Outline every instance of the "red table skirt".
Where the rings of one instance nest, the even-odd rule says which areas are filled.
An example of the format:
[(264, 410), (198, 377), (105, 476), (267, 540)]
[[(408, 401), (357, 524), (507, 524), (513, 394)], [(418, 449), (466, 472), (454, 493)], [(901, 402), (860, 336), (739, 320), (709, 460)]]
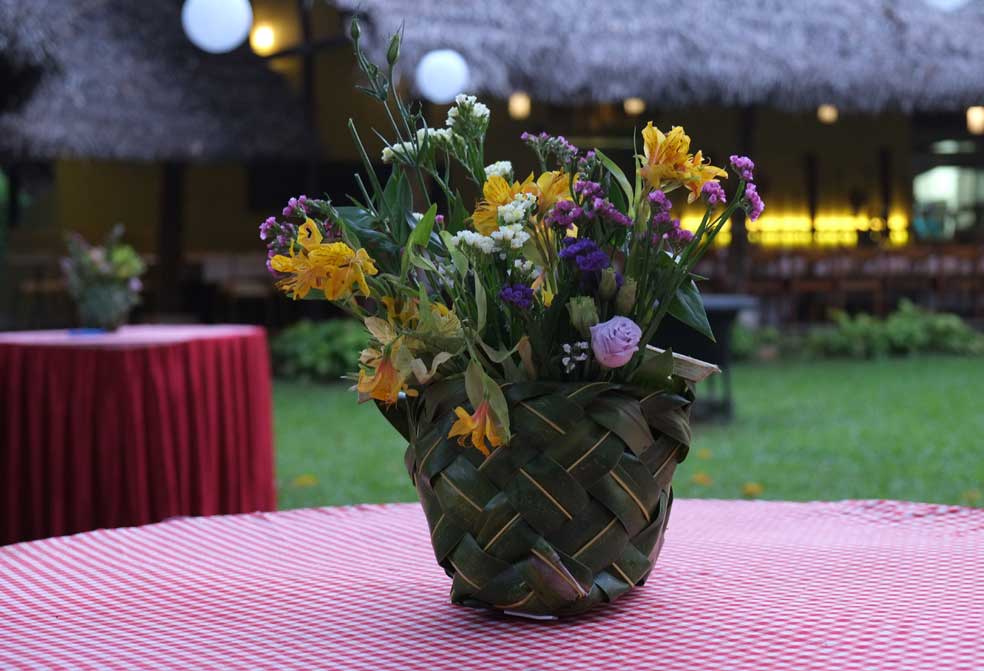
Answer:
[[(123, 344), (94, 346), (79, 343), (17, 342), (0, 340), (0, 544), (107, 527), (139, 525), (178, 515), (203, 515), (273, 509), (275, 505), (269, 358), (264, 330), (250, 327), (172, 327), (181, 337), (169, 337), (169, 327), (144, 327), (120, 336)], [(152, 336), (159, 332), (164, 336), (157, 343)]]

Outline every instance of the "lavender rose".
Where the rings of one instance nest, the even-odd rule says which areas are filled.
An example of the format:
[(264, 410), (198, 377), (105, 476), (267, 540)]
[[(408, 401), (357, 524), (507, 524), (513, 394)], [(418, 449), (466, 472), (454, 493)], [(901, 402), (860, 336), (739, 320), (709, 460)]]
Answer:
[(634, 354), (639, 348), (639, 344), (642, 334), (640, 327), (630, 319), (621, 316), (617, 316), (605, 322), (590, 327), (591, 341), (591, 346), (597, 361), (607, 368), (618, 368), (629, 362)]

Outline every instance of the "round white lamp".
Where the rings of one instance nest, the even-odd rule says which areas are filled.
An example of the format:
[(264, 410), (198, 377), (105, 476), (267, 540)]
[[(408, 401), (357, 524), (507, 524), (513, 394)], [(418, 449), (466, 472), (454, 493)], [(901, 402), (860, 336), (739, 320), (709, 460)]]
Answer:
[(185, 0), (181, 14), (183, 29), (190, 41), (198, 48), (209, 53), (226, 53), (239, 47), (249, 35), (253, 20), (252, 9), (249, 0)]
[(417, 87), (426, 99), (436, 104), (445, 104), (450, 102), (467, 88), (469, 80), (469, 68), (463, 56), (452, 49), (440, 49), (428, 52), (418, 63), (415, 74)]

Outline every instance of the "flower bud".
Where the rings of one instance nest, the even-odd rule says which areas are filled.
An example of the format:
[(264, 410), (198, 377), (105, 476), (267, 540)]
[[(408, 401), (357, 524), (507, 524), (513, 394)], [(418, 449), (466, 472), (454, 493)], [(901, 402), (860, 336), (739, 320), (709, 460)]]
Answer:
[(626, 278), (622, 286), (618, 291), (616, 297), (616, 312), (622, 315), (626, 315), (630, 313), (636, 301), (637, 282), (631, 278)]
[(390, 42), (387, 53), (387, 61), (391, 67), (395, 65), (399, 57), (400, 51), (400, 33), (394, 33)]
[(599, 297), (605, 301), (609, 300), (615, 295), (618, 288), (617, 276), (613, 268), (607, 268), (602, 271), (599, 287)]
[(587, 296), (579, 296), (571, 299), (567, 305), (572, 325), (583, 338), (590, 338), (590, 329), (598, 323), (599, 319), (594, 299)]
[(353, 42), (358, 42), (361, 32), (358, 20), (357, 18), (353, 18), (350, 25), (350, 35)]

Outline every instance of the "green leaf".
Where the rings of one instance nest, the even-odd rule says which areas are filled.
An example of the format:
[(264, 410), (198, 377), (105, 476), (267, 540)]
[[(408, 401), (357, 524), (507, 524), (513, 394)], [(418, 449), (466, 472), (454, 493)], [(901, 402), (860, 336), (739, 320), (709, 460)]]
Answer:
[(415, 226), (409, 237), (408, 246), (418, 246), (427, 247), (434, 224), (437, 210), (437, 204), (432, 204), (423, 217)]
[(618, 183), (624, 193), (628, 203), (634, 202), (632, 187), (623, 171), (608, 157), (602, 151), (595, 149), (596, 155), (601, 161), (604, 166)]
[(678, 289), (671, 301), (668, 311), (670, 315), (704, 335), (712, 341), (715, 341), (698, 288), (692, 280), (687, 280)]
[(390, 222), (393, 235), (399, 245), (405, 245), (411, 231), (412, 213), (412, 193), (408, 182), (402, 170), (394, 169), (383, 191), (380, 208)]
[(465, 387), (468, 398), (473, 408), (477, 408), (485, 398), (485, 393), (483, 381), (483, 373), (481, 365), (473, 359), (470, 361), (465, 373)]
[(634, 454), (639, 456), (655, 442), (653, 435), (636, 399), (620, 395), (610, 394), (595, 399), (588, 408), (587, 412), (594, 420), (620, 437)]
[(446, 231), (441, 231), (440, 236), (448, 251), (460, 277), (465, 277), (469, 267), (469, 262), (467, 256), (461, 252), (450, 233)]
[(374, 216), (366, 209), (355, 206), (341, 206), (336, 209), (343, 232), (343, 236), (352, 247), (366, 247), (374, 258), (380, 255), (397, 256), (399, 248), (393, 241), (390, 235), (375, 228), (378, 223)]
[(501, 389), (497, 383), (483, 371), (482, 376), (486, 396), (498, 422), (502, 431), (503, 442), (508, 443), (511, 437), (510, 428), (509, 406)]
[(456, 197), (454, 200), (454, 207), (450, 214), (449, 218), (446, 223), (446, 229), (449, 233), (453, 234), (465, 228), (465, 223), (470, 214), (465, 208), (462, 202), (460, 195), (456, 193)]
[(480, 335), (485, 328), (487, 317), (487, 299), (485, 291), (480, 280), (477, 276), (474, 276), (475, 288), (475, 296), (477, 312), (477, 316), (476, 333)]
[(418, 254), (416, 247), (426, 247), (429, 242), (435, 219), (437, 208), (435, 203), (428, 210), (419, 222), (414, 221), (413, 227), (403, 251), (401, 262), (401, 278), (406, 278), (410, 265), (436, 273), (436, 267), (429, 261)]
[(631, 383), (648, 388), (662, 389), (669, 388), (674, 367), (674, 358), (671, 350), (667, 349), (659, 353), (647, 349), (643, 357), (643, 361), (630, 378)]

